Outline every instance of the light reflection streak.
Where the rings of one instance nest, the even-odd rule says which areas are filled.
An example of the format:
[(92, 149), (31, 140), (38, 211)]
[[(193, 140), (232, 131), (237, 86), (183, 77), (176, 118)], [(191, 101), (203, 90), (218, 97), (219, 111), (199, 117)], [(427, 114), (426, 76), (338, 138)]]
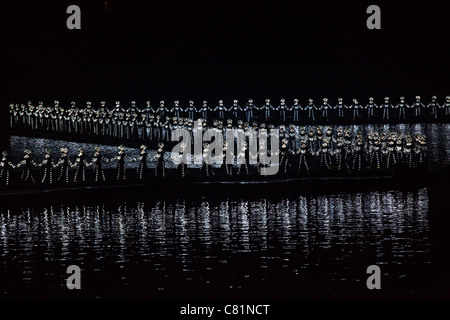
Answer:
[[(146, 261), (152, 264), (154, 271), (160, 272), (168, 279), (181, 270), (185, 279), (195, 280), (195, 272), (214, 270), (221, 264), (226, 264), (249, 255), (257, 255), (259, 262), (252, 277), (265, 278), (270, 275), (270, 267), (278, 264), (293, 274), (300, 274), (302, 269), (345, 261), (357, 254), (373, 254), (376, 263), (407, 265), (411, 259), (427, 262), (429, 257), (428, 189), (421, 189), (416, 191), (404, 192), (397, 191), (293, 197), (279, 200), (263, 199), (256, 201), (241, 200), (203, 201), (199, 204), (186, 199), (171, 201), (142, 202), (135, 205), (124, 204), (113, 210), (102, 205), (50, 208), (41, 210), (25, 208), (15, 213), (4, 209), (0, 211), (0, 252), (3, 261), (19, 267), (22, 278), (29, 282), (37, 276), (35, 266), (43, 261), (65, 265), (69, 262), (92, 266), (96, 270), (102, 270), (103, 260), (115, 262), (125, 269), (137, 261)], [(214, 281), (206, 274), (202, 274), (202, 281)], [(58, 268), (45, 271), (51, 275)], [(122, 280), (128, 284), (132, 281), (127, 278)], [(157, 288), (163, 288), (164, 284), (159, 283)]]

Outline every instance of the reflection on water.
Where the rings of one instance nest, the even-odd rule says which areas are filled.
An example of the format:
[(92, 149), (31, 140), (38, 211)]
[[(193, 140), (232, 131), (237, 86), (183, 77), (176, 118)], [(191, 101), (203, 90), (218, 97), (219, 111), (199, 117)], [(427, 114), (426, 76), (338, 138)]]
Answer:
[[(385, 277), (391, 281), (392, 290), (405, 294), (415, 293), (419, 288), (413, 285), (417, 270), (430, 263), (430, 251), (428, 209), (428, 189), (421, 189), (414, 192), (393, 191), (286, 198), (277, 200), (261, 199), (257, 201), (231, 200), (197, 202), (186, 199), (127, 204), (112, 209), (105, 206), (51, 207), (44, 209), (23, 209), (16, 212), (5, 209), (0, 210), (0, 250), (1, 262), (0, 297), (39, 296), (61, 297), (75, 293), (65, 288), (66, 268), (73, 263), (82, 268), (82, 296), (87, 298), (104, 297), (125, 297), (158, 298), (162, 297), (205, 298), (229, 297), (234, 298), (269, 297), (267, 298), (335, 295), (339, 296), (344, 289), (353, 292), (365, 289), (366, 269), (369, 264), (379, 264)], [(387, 279), (383, 285), (390, 287)]]

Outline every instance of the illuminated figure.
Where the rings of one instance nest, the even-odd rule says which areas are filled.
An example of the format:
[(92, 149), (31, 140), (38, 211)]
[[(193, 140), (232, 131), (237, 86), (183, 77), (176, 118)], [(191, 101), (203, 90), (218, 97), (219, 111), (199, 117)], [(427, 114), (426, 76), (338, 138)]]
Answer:
[(49, 149), (45, 149), (45, 155), (43, 161), (39, 164), (36, 166), (40, 167), (44, 166), (44, 173), (40, 183), (44, 183), (51, 184), (53, 183), (53, 160), (51, 156), (51, 153)]
[(416, 117), (420, 117), (421, 115), (421, 110), (426, 107), (425, 106), (421, 101), (421, 97), (420, 96), (416, 96), (415, 98), (415, 102), (411, 107), (414, 109), (414, 113)]
[(400, 103), (394, 108), (398, 109), (398, 119), (401, 119), (403, 116), (403, 119), (406, 119), (406, 108), (409, 108), (405, 101), (405, 99), (402, 95), (402, 97), (400, 97)]
[(369, 150), (369, 165), (372, 169), (376, 164), (376, 169), (380, 169), (381, 167), (381, 161), (382, 157), (381, 150), (381, 142), (378, 135), (375, 135), (373, 139), (373, 143)]
[(220, 119), (224, 119), (225, 115), (226, 108), (223, 103), (223, 100), (219, 100), (218, 105), (214, 110), (215, 112), (218, 111), (218, 115)]
[(180, 150), (178, 156), (179, 163), (177, 167), (178, 175), (178, 176), (183, 178), (186, 177), (187, 173), (187, 160), (186, 143), (182, 143), (180, 146)]
[(332, 154), (334, 155), (334, 159), (338, 170), (340, 171), (343, 167), (342, 165), (343, 159), (343, 155), (344, 139), (345, 138), (341, 137), (337, 139), (336, 144), (336, 145)]
[(140, 148), (141, 151), (137, 157), (132, 160), (134, 161), (138, 161), (137, 172), (138, 180), (142, 181), (147, 170), (147, 156), (148, 158), (147, 150), (147, 146), (145, 145), (141, 145)]
[(304, 170), (307, 175), (310, 172), (308, 163), (309, 161), (309, 153), (307, 145), (306, 140), (301, 140), (300, 144), (300, 148), (298, 149), (297, 153), (299, 157), (298, 162), (298, 168), (297, 172), (302, 174)]
[(361, 109), (361, 105), (360, 107), (358, 100), (357, 102), (357, 99), (353, 99), (353, 105), (351, 107), (353, 110), (353, 120), (357, 119), (360, 116), (359, 111)]
[(364, 144), (363, 139), (361, 135), (358, 135), (357, 138), (354, 148), (354, 156), (352, 170), (358, 169), (357, 170), (357, 171), (361, 171), (364, 166), (365, 161), (364, 150)]
[(249, 99), (247, 104), (246, 105), (244, 109), (246, 118), (247, 123), (248, 122), (250, 122), (253, 117), (253, 111), (255, 107), (252, 99)]
[(228, 163), (228, 141), (223, 144), (223, 154), (222, 163), (220, 169), (221, 174), (224, 176), (229, 176), (233, 174), (233, 169), (234, 155), (232, 151), (231, 151), (230, 155), (231, 159), (229, 161), (231, 163)]
[(61, 155), (58, 161), (54, 166), (54, 168), (58, 167), (59, 165), (60, 169), (60, 174), (57, 181), (65, 183), (69, 183), (69, 169), (72, 165), (72, 163), (69, 158), (67, 154), (68, 151), (67, 148), (61, 148), (60, 150), (62, 154)]
[(212, 175), (210, 160), (212, 160), (207, 157), (211, 156), (209, 154), (209, 145), (208, 143), (204, 143), (203, 146), (203, 151), (202, 155), (203, 159), (200, 171), (201, 171), (201, 175), (204, 176), (208, 177)]
[(85, 159), (84, 149), (80, 147), (78, 150), (77, 158), (76, 158), (75, 162), (72, 167), (76, 167), (76, 171), (74, 177), (74, 182), (85, 182), (86, 180), (86, 167), (87, 163)]
[(289, 150), (288, 146), (288, 142), (286, 139), (282, 139), (279, 153), (280, 159), (280, 173), (283, 174), (287, 174), (289, 167), (290, 150)]
[(294, 99), (294, 103), (289, 110), (289, 111), (293, 111), (293, 120), (294, 122), (299, 121), (299, 110), (301, 110), (301, 107), (299, 103), (299, 101), (296, 97), (296, 99)]
[(233, 100), (233, 104), (230, 108), (231, 112), (232, 112), (232, 116), (236, 119), (240, 118), (239, 117), (239, 111), (243, 111), (242, 110), (238, 103), (238, 100)]
[(369, 119), (374, 116), (374, 109), (378, 108), (374, 101), (374, 98), (372, 97), (369, 98), (369, 102), (365, 107), (365, 108), (367, 111), (367, 119)]
[(100, 147), (95, 147), (94, 152), (94, 154), (90, 164), (94, 166), (93, 170), (94, 176), (94, 181), (97, 182), (103, 182), (105, 181), (105, 177), (103, 169), (103, 160), (104, 162), (103, 156), (102, 156)]
[(385, 156), (385, 160), (382, 162), (384, 162), (387, 169), (389, 169), (398, 162), (397, 161), (397, 160), (395, 152), (395, 140), (393, 136), (392, 135), (388, 137)]
[(152, 162), (155, 158), (157, 161), (157, 163), (155, 169), (155, 177), (161, 176), (159, 177), (165, 177), (165, 161), (164, 157), (166, 156), (164, 149), (164, 144), (161, 142), (158, 143), (158, 148), (155, 155), (151, 160)]
[(200, 107), (201, 117), (206, 120), (207, 120), (208, 111), (209, 107), (208, 108), (207, 101), (205, 100), (203, 100), (202, 105), (201, 109)]
[(430, 113), (433, 118), (436, 119), (438, 114), (437, 112), (440, 107), (437, 101), (437, 97), (436, 96), (432, 96), (432, 99), (430, 103), (427, 107), (430, 108), (431, 106), (431, 113)]
[(414, 161), (413, 148), (412, 139), (410, 135), (407, 135), (405, 138), (405, 144), (403, 149), (404, 155), (403, 160), (405, 161), (404, 162), (408, 168), (412, 168), (415, 166)]
[(10, 179), (10, 173), (11, 169), (14, 169), (15, 167), (9, 160), (8, 154), (6, 151), (2, 151), (2, 158), (0, 164), (0, 185), (9, 185)]
[(445, 108), (445, 115), (448, 116), (450, 115), (450, 96), (448, 96), (447, 95), (446, 100), (443, 105)]
[(263, 109), (265, 112), (265, 120), (270, 120), (271, 115), (270, 111), (273, 110), (274, 110), (274, 108), (270, 103), (270, 99), (266, 99), (265, 101), (265, 105), (259, 109)]
[(338, 109), (338, 116), (339, 118), (343, 118), (344, 116), (344, 109), (347, 109), (347, 106), (343, 104), (343, 98), (338, 98), (338, 103), (334, 108), (334, 109)]
[(320, 109), (322, 112), (322, 117), (328, 121), (328, 110), (332, 108), (331, 107), (328, 102), (328, 100), (327, 98), (323, 98), (323, 102), (321, 106), (320, 105)]
[(24, 156), (21, 162), (18, 163), (15, 167), (17, 168), (22, 167), (21, 181), (25, 183), (26, 183), (30, 182), (35, 183), (34, 176), (33, 178), (32, 171), (32, 167), (38, 165), (32, 160), (31, 155), (31, 150), (25, 148), (24, 152)]
[(197, 110), (194, 105), (194, 102), (191, 100), (190, 99), (188, 107), (186, 109), (188, 112), (188, 118), (192, 120), (194, 120), (195, 116), (195, 112), (197, 112)]
[(383, 110), (383, 119), (389, 120), (390, 113), (390, 109), (394, 107), (392, 105), (389, 101), (389, 97), (385, 97), (384, 100), (384, 102), (382, 106)]
[(317, 152), (317, 156), (319, 156), (319, 166), (322, 167), (325, 165), (326, 168), (329, 169), (331, 168), (331, 163), (330, 148), (328, 139), (324, 138), (326, 139), (322, 139), (321, 143), (319, 145), (319, 149)]
[(116, 180), (119, 181), (125, 181), (126, 179), (125, 159), (130, 160), (131, 160), (126, 154), (124, 150), (125, 150), (125, 146), (121, 145), (119, 146), (118, 147), (118, 151), (116, 156), (109, 160), (110, 161), (117, 161), (117, 173)]
[(240, 175), (240, 174), (247, 175), (249, 174), (248, 162), (249, 156), (247, 145), (247, 143), (243, 141), (241, 150), (238, 153), (238, 160), (241, 161), (242, 161), (238, 169), (237, 174)]
[(315, 116), (314, 111), (318, 109), (317, 108), (313, 102), (313, 99), (309, 99), (308, 102), (308, 106), (307, 104), (306, 109), (308, 112), (308, 118), (310, 118), (314, 121), (315, 120)]
[(290, 148), (294, 150), (296, 149), (296, 133), (295, 126), (292, 124), (290, 124), (289, 127), (288, 133), (287, 133), (289, 141)]
[(280, 105), (275, 109), (280, 112), (280, 118), (282, 121), (286, 121), (286, 113), (287, 107), (285, 103), (285, 99), (281, 99), (280, 101)]

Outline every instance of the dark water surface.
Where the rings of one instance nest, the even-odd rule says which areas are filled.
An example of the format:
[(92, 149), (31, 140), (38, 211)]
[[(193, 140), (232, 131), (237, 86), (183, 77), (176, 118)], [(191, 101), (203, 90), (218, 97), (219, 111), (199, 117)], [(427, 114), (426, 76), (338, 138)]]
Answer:
[(431, 257), (430, 253), (429, 198), (427, 188), (412, 192), (397, 191), (307, 196), (275, 200), (263, 199), (248, 201), (242, 199), (215, 201), (195, 201), (184, 199), (165, 201), (152, 201), (109, 208), (102, 205), (94, 206), (33, 208), (14, 211), (2, 210), (0, 216), (0, 235), (2, 268), (1, 295), (5, 297), (47, 295), (55, 297), (72, 295), (65, 287), (65, 268), (72, 264), (79, 265), (83, 271), (81, 295), (85, 297), (142, 297), (149, 298), (172, 297), (195, 297), (204, 298), (227, 297), (286, 297), (339, 295), (339, 291), (350, 292), (364, 291), (367, 265), (379, 264), (385, 278), (385, 287), (405, 296), (421, 294), (417, 272), (430, 271)]

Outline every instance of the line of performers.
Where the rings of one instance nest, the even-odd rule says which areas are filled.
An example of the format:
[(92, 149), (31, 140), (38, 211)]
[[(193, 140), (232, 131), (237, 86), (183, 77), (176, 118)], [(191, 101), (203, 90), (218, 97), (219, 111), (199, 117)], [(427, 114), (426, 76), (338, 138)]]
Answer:
[[(7, 151), (3, 151), (0, 166), (0, 180), (2, 185), (10, 185), (11, 170), (21, 170), (20, 181), (25, 184), (38, 182), (43, 184), (64, 183), (105, 182), (104, 162), (117, 162), (114, 177), (110, 176), (108, 180), (123, 181), (127, 180), (127, 162), (136, 162), (135, 175), (139, 181), (154, 177), (166, 177), (166, 159), (178, 164), (175, 176), (181, 178), (189, 176), (224, 177), (261, 174), (261, 170), (267, 165), (258, 160), (259, 155), (266, 152), (269, 157), (273, 154), (270, 145), (259, 144), (259, 151), (255, 154), (251, 154), (246, 141), (241, 150), (233, 149), (233, 163), (227, 163), (227, 150), (230, 146), (224, 142), (223, 151), (223, 163), (219, 166), (214, 166), (203, 161), (200, 168), (188, 167), (186, 159), (192, 160), (192, 154), (188, 154), (186, 144), (182, 144), (179, 152), (175, 155), (165, 150), (163, 142), (159, 142), (155, 155), (149, 158), (146, 145), (142, 145), (138, 156), (131, 158), (126, 154), (124, 146), (119, 146), (116, 156), (109, 158), (104, 157), (99, 147), (95, 148), (92, 158), (88, 162), (84, 149), (80, 147), (74, 162), (69, 158), (67, 148), (61, 148), (61, 155), (55, 160), (50, 151), (46, 148), (44, 159), (36, 163), (31, 156), (31, 150), (26, 149), (22, 160), (17, 165), (10, 162)], [(355, 136), (350, 128), (338, 127), (334, 135), (331, 127), (306, 128), (301, 126), (299, 134), (300, 139), (295, 139), (287, 133), (280, 132), (280, 143), (278, 152), (278, 175), (306, 175), (317, 172), (354, 173), (364, 171), (373, 171), (392, 170), (399, 167), (412, 169), (425, 166), (427, 155), (426, 139), (424, 135), (402, 135), (396, 132), (369, 132), (365, 135), (357, 133)], [(203, 143), (203, 158), (209, 154), (209, 143)], [(148, 167), (148, 162), (157, 162), (153, 168)], [(236, 161), (236, 157), (243, 159), (242, 164)], [(35, 168), (42, 168), (38, 174)], [(294, 130), (293, 125), (288, 131)], [(252, 164), (251, 157), (256, 164)], [(38, 180), (34, 177), (39, 174)]]
[(36, 107), (30, 102), (26, 104), (10, 104), (10, 126), (14, 128), (26, 128), (60, 132), (93, 134), (125, 138), (157, 139), (164, 135), (163, 131), (171, 126), (185, 125), (190, 127), (196, 118), (201, 118), (208, 123), (212, 123), (212, 119), (229, 119), (235, 123), (239, 120), (250, 122), (255, 120), (282, 123), (289, 121), (295, 123), (317, 121), (327, 121), (331, 119), (344, 119), (356, 121), (360, 119), (370, 120), (375, 118), (387, 121), (394, 119), (401, 120), (412, 119), (416, 120), (443, 119), (450, 116), (450, 96), (446, 97), (444, 102), (439, 103), (436, 95), (432, 97), (430, 103), (424, 104), (420, 96), (416, 96), (414, 103), (408, 104), (402, 96), (397, 103), (392, 103), (387, 96), (381, 104), (376, 104), (373, 98), (369, 98), (368, 103), (360, 103), (354, 98), (351, 104), (345, 104), (342, 98), (339, 98), (337, 104), (332, 106), (326, 97), (318, 105), (311, 99), (302, 106), (296, 98), (289, 106), (284, 98), (276, 105), (271, 104), (270, 99), (266, 99), (264, 104), (258, 107), (251, 99), (242, 107), (236, 99), (228, 108), (221, 99), (216, 106), (212, 107), (205, 100), (198, 108), (192, 100), (184, 109), (177, 100), (170, 108), (162, 100), (155, 109), (148, 100), (143, 109), (137, 108), (135, 100), (131, 102), (131, 106), (125, 109), (118, 100), (113, 108), (107, 108), (105, 102), (101, 102), (99, 108), (94, 108), (89, 101), (85, 107), (77, 107), (73, 101), (69, 108), (63, 108), (56, 100), (53, 106), (45, 106), (41, 101)]
[(391, 170), (401, 167), (410, 169), (424, 167), (427, 159), (427, 148), (426, 137), (420, 134), (412, 135), (395, 132), (369, 132), (365, 135), (358, 133), (355, 136), (350, 128), (338, 127), (335, 135), (330, 127), (300, 128), (300, 136), (299, 143), (292, 137), (294, 129), (292, 125), (288, 132), (283, 134), (280, 130), (282, 137), (280, 149), (280, 172), (285, 173), (304, 173), (308, 174), (313, 170), (325, 172), (335, 171), (342, 172), (355, 172), (368, 171)]

